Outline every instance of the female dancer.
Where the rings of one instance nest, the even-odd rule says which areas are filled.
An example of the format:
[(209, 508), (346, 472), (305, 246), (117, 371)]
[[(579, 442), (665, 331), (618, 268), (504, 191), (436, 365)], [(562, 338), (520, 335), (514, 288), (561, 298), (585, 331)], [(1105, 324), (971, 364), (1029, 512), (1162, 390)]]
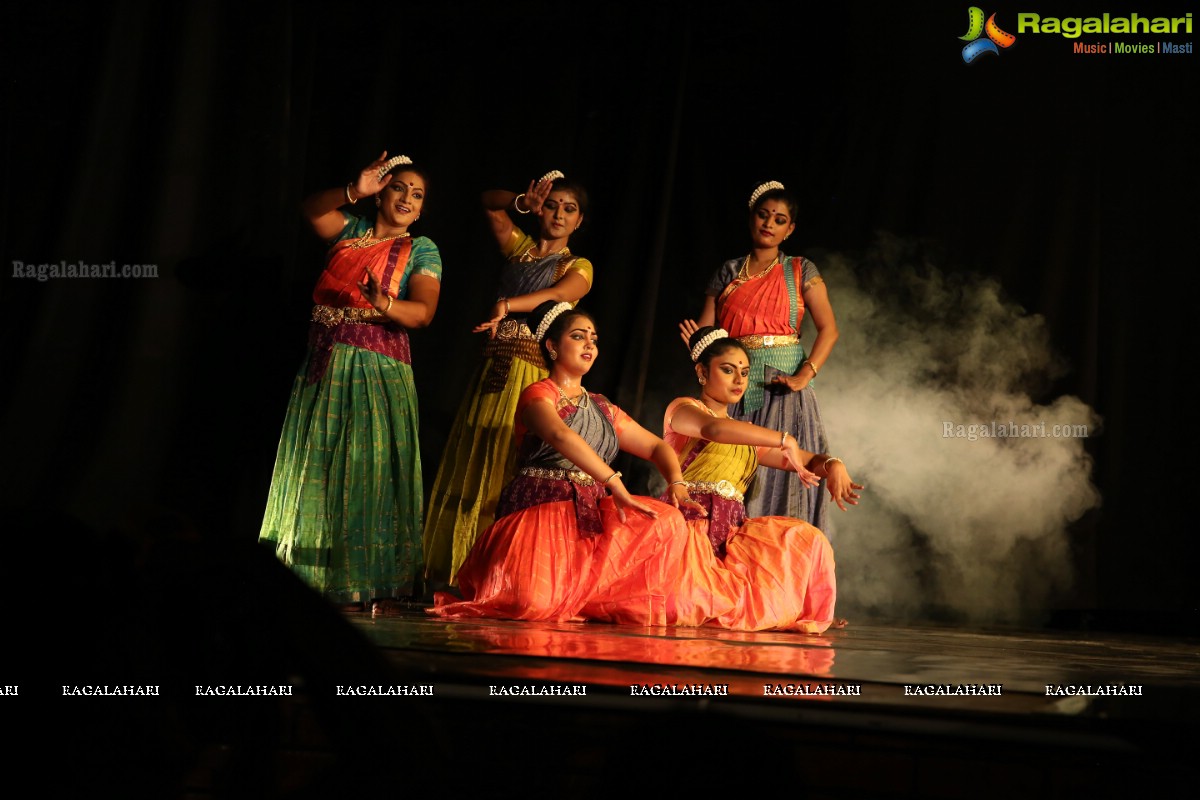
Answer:
[[(436, 312), (442, 268), (438, 249), (430, 239), (410, 236), (409, 227), (421, 216), (428, 183), (425, 174), (404, 155), (386, 161), (386, 151), (347, 185), (313, 194), (301, 207), (315, 233), (332, 244), (315, 289), (307, 355), (294, 381), (259, 539), (273, 545), (279, 558), (318, 591), (349, 609), (384, 610), (390, 600), (412, 595), (421, 565), (422, 474), (418, 443), (418, 402), (412, 375), (407, 329), (427, 327)], [(353, 205), (372, 195), (376, 208), (372, 219), (355, 214)]]
[[(706, 290), (706, 299), (698, 324), (689, 321), (680, 326), (685, 343), (697, 327), (718, 324), (741, 342), (750, 358), (751, 373), (744, 395), (733, 411), (734, 416), (776, 431), (786, 430), (798, 440), (801, 448), (816, 453), (829, 449), (811, 381), (826, 362), (839, 334), (823, 280), (809, 259), (785, 256), (779, 248), (794, 230), (798, 203), (782, 184), (772, 181), (758, 186), (750, 197), (751, 252), (745, 257), (727, 261), (715, 275)], [(819, 487), (808, 487), (777, 471), (763, 468), (754, 482), (746, 511), (753, 516), (778, 515), (802, 519), (823, 530), (828, 524), (825, 499)], [(799, 339), (801, 321), (807, 308), (818, 333), (807, 357)]]
[(742, 345), (723, 330), (707, 327), (694, 331), (689, 343), (701, 392), (700, 398), (679, 398), (669, 405), (664, 416), (664, 438), (680, 456), (686, 488), (708, 512), (705, 518), (684, 509), (690, 528), (704, 535), (689, 540), (670, 619), (680, 625), (713, 624), (740, 630), (788, 629), (820, 634), (833, 623), (836, 588), (833, 552), (821, 530), (801, 520), (775, 516), (749, 519), (741, 500), (758, 467), (773, 469), (787, 478), (815, 487), (823, 477), (832, 501), (845, 511), (847, 504), (857, 505), (862, 486), (853, 482), (841, 460), (827, 454), (815, 455), (802, 449), (787, 431), (774, 430), (729, 418), (728, 409), (742, 399), (752, 378), (750, 359)]
[[(564, 303), (547, 302), (536, 308), (529, 319), (549, 370), (549, 377), (528, 387), (521, 395), (516, 422), (520, 469), (501, 495), (495, 522), (479, 536), (458, 574), (463, 601), (440, 593), (429, 613), (447, 617), (498, 617), (527, 620), (560, 620), (586, 619), (641, 624), (665, 624), (670, 596), (678, 582), (679, 559), (690, 535), (676, 507), (688, 507), (700, 515), (704, 511), (688, 498), (676, 456), (665, 442), (640, 426), (601, 395), (587, 392), (581, 382), (599, 354), (592, 318)], [(671, 485), (670, 504), (630, 495), (619, 473), (608, 466), (620, 449), (653, 462)]]
[[(478, 533), (492, 523), (500, 492), (515, 470), (516, 451), (512, 444), (514, 419), (520, 394), (528, 386), (548, 376), (527, 319), (530, 312), (544, 301), (575, 303), (590, 291), (593, 267), (589, 261), (570, 254), (568, 238), (582, 224), (588, 203), (584, 188), (552, 170), (520, 194), (494, 189), (483, 194), (483, 203), (496, 240), (507, 259), (501, 272), (498, 298), (488, 319), (474, 329), (489, 334), (482, 366), (473, 382), (475, 389), (462, 403), (447, 442), (431, 493), (424, 533), (425, 578), (433, 586), (452, 584)], [(508, 211), (537, 216), (540, 236), (535, 240), (514, 225)]]

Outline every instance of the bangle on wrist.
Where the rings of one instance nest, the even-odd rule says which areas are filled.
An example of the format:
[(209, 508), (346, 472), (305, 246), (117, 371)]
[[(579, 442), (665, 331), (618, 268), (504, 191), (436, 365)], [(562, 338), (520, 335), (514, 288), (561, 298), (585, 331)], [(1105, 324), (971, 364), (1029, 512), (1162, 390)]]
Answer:
[(508, 298), (502, 296), (499, 301), (504, 303), (504, 315), (505, 317), (509, 316), (510, 312), (510, 306)]
[(388, 300), (386, 307), (380, 312), (385, 316), (386, 316), (391, 307), (393, 302), (393, 298), (385, 293)]
[(615, 478), (623, 477), (621, 471), (614, 471), (606, 480), (602, 482), (602, 485), (606, 486)]
[(525, 193), (520, 193), (514, 198), (513, 203), (514, 208), (517, 212), (522, 214), (526, 214), (530, 213), (530, 209), (521, 209), (519, 202), (520, 198), (525, 197)]
[(818, 369), (814, 363), (809, 360), (805, 360), (805, 364), (812, 369), (813, 375), (815, 378), (818, 373)]
[(354, 182), (351, 182), (346, 185), (345, 189), (345, 193), (346, 199), (348, 204), (353, 204), (357, 202), (357, 199), (351, 196), (351, 188)]
[(668, 488), (677, 485), (682, 485), (686, 487), (688, 482), (685, 480), (677, 480), (679, 481), (674, 481), (668, 484)]
[(781, 438), (779, 447), (781, 449), (785, 446), (786, 440), (789, 434), (786, 430), (781, 432)]
[(823, 463), (823, 467), (828, 477), (829, 472), (829, 468), (832, 463), (837, 462), (845, 463), (839, 458), (831, 456), (827, 456)]

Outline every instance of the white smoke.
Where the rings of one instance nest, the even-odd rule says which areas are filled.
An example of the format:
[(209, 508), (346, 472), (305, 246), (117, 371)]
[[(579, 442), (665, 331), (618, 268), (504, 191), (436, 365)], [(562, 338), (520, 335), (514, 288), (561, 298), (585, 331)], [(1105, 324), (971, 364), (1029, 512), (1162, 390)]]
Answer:
[(842, 334), (827, 365), (816, 385), (832, 452), (844, 459), (854, 479), (868, 486), (859, 505), (845, 514), (834, 508), (836, 524), (831, 537), (838, 558), (839, 616), (910, 618), (936, 612), (971, 621), (1019, 621), (1039, 612), (1052, 595), (1071, 584), (1069, 524), (1100, 503), (1079, 425), (1094, 437), (1099, 431), (1099, 416), (1078, 398), (1063, 396), (1043, 404), (1032, 400), (1027, 387), (1045, 386), (1063, 367), (1054, 355), (1043, 319), (1006, 300), (996, 281), (945, 275), (919, 257), (910, 245), (882, 234), (873, 251), (857, 266), (841, 255), (824, 256), (819, 263)]

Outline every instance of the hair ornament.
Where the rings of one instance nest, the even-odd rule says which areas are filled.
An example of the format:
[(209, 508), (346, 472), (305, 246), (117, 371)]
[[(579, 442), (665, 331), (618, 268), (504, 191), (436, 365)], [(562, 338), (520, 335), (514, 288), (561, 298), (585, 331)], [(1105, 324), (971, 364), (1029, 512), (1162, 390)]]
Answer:
[(725, 330), (721, 328), (716, 328), (701, 338), (691, 350), (691, 358), (693, 362), (697, 362), (700, 356), (708, 346), (719, 339), (725, 338), (729, 337), (729, 333)]
[(397, 155), (386, 161), (379, 171), (378, 178), (381, 182), (387, 174), (389, 172), (397, 166), (402, 165), (412, 165), (412, 159), (405, 155)]
[(776, 190), (781, 190), (785, 189), (784, 185), (777, 181), (769, 181), (761, 184), (751, 193), (748, 205), (752, 210), (755, 203), (758, 198), (767, 191)]
[(560, 170), (551, 170), (542, 176), (539, 180), (539, 182), (556, 180), (565, 178), (565, 176)]
[(535, 337), (536, 341), (541, 342), (549, 328), (558, 317), (563, 313), (572, 309), (572, 304), (565, 302), (559, 302), (548, 310), (541, 320), (535, 333)]

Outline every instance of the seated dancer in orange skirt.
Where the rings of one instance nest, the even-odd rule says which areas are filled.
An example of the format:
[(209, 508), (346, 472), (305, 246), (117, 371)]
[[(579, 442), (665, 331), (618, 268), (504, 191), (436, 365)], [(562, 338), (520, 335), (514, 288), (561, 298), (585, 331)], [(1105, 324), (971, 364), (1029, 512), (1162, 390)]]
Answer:
[(845, 511), (848, 503), (856, 506), (862, 486), (853, 482), (841, 460), (826, 454), (816, 455), (800, 449), (792, 435), (729, 418), (728, 406), (737, 402), (745, 391), (751, 368), (744, 348), (721, 328), (705, 327), (693, 331), (688, 341), (701, 389), (700, 399), (680, 398), (669, 404), (664, 417), (664, 438), (679, 455), (688, 492), (705, 506), (706, 514), (683, 511), (695, 535), (688, 540), (678, 586), (668, 617), (673, 625), (714, 625), (737, 630), (795, 630), (819, 634), (835, 623), (834, 610), (836, 595), (835, 566), (831, 546), (821, 530), (799, 519), (774, 516), (746, 519), (743, 496), (759, 465), (796, 472), (801, 483), (814, 487), (824, 477), (832, 501)]
[[(445, 617), (490, 617), (527, 620), (591, 620), (640, 624), (666, 624), (668, 605), (678, 585), (683, 552), (692, 535), (679, 512), (680, 506), (701, 517), (705, 510), (689, 498), (674, 451), (599, 394), (588, 393), (580, 383), (598, 356), (596, 331), (591, 317), (565, 303), (544, 302), (528, 319), (551, 374), (526, 388), (519, 398), (515, 433), (518, 449), (518, 474), (500, 495), (496, 521), (479, 536), (457, 575), (463, 600), (439, 592), (429, 613)], [(653, 462), (671, 485), (667, 503), (630, 494), (610, 464), (620, 449)]]

